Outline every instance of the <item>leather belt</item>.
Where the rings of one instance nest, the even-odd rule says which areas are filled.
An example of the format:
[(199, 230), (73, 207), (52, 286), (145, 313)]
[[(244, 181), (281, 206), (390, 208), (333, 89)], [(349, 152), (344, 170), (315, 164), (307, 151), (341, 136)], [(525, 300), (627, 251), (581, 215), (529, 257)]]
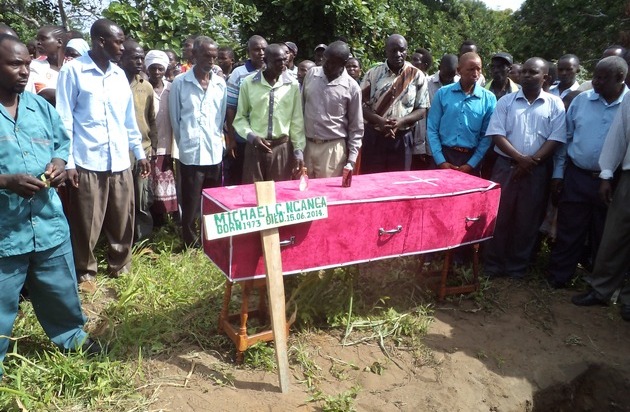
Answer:
[(323, 144), (340, 140), (343, 140), (343, 138), (323, 139), (308, 137), (307, 136), (307, 141), (317, 144)]
[(469, 153), (473, 151), (473, 149), (466, 148), (460, 147), (446, 147), (445, 145), (445, 148), (456, 151), (462, 153)]
[(570, 165), (574, 167), (575, 169), (583, 174), (587, 175), (593, 178), (599, 178), (599, 176), (601, 172), (599, 171), (594, 171), (581, 168), (576, 165), (575, 164), (574, 162), (570, 160)]
[(289, 141), (289, 137), (285, 135), (275, 139), (264, 139), (265, 141), (269, 143), (271, 147), (275, 147), (286, 143)]

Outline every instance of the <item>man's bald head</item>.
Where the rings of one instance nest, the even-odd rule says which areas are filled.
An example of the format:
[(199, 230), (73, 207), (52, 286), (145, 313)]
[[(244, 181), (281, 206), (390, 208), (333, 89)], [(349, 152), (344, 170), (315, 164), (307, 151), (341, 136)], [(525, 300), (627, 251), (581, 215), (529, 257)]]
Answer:
[(12, 36), (17, 38), (18, 36), (17, 34), (11, 27), (4, 23), (0, 23), (0, 35), (4, 34)]
[(616, 77), (619, 77), (619, 82), (623, 81), (628, 73), (628, 65), (624, 59), (618, 56), (610, 56), (600, 60), (597, 64), (595, 68), (596, 72), (598, 70), (606, 71)]
[(387, 38), (385, 48), (386, 55), (387, 59), (387, 63), (390, 69), (394, 71), (398, 71), (404, 66), (407, 53), (407, 47), (408, 47), (406, 39), (402, 35), (398, 34), (393, 34)]
[(405, 48), (407, 48), (407, 42), (406, 40), (402, 35), (398, 34), (391, 34), (386, 40), (385, 45), (386, 49), (391, 45), (404, 44)]
[(113, 32), (118, 31), (115, 29), (121, 30), (117, 24), (110, 20), (106, 19), (99, 19), (92, 24), (90, 31), (90, 35), (92, 42), (97, 41), (99, 37), (107, 38), (111, 36)]
[(460, 67), (461, 66), (465, 63), (470, 60), (477, 60), (481, 63), (481, 59), (480, 57), (477, 53), (473, 52), (467, 52), (460, 56), (458, 63)]
[(328, 59), (329, 58), (341, 59), (344, 63), (349, 59), (350, 53), (350, 49), (347, 43), (340, 41), (336, 41), (331, 43), (324, 52), (324, 56)]

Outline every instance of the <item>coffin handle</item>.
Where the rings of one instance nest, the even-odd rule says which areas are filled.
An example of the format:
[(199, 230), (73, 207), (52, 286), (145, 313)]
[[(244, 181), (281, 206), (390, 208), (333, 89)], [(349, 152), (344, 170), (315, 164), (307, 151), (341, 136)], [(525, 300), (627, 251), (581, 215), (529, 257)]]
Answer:
[(295, 244), (295, 236), (291, 236), (288, 240), (284, 240), (279, 243), (281, 247), (288, 246)]
[(475, 222), (480, 220), (480, 217), (467, 217), (465, 218), (466, 222)]
[(386, 230), (383, 228), (379, 228), (379, 236), (388, 235), (393, 235), (398, 233), (402, 231), (402, 225), (398, 225), (395, 229), (387, 230)]

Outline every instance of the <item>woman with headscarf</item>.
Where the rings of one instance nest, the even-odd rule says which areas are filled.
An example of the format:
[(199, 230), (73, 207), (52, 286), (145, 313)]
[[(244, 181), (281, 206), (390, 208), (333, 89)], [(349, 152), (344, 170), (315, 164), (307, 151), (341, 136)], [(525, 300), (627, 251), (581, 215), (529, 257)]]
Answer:
[(65, 62), (67, 62), (84, 55), (89, 51), (89, 46), (87, 42), (81, 38), (72, 38), (66, 43), (65, 50)]
[(158, 137), (157, 149), (152, 168), (152, 185), (154, 196), (152, 212), (155, 225), (163, 224), (165, 214), (178, 211), (178, 201), (173, 165), (172, 156), (177, 158), (177, 148), (174, 141), (168, 106), (168, 99), (170, 91), (171, 83), (164, 79), (164, 75), (169, 64), (169, 58), (165, 52), (157, 50), (151, 50), (145, 56), (145, 65), (150, 83), (153, 87), (154, 93), (154, 106), (156, 110), (156, 122)]

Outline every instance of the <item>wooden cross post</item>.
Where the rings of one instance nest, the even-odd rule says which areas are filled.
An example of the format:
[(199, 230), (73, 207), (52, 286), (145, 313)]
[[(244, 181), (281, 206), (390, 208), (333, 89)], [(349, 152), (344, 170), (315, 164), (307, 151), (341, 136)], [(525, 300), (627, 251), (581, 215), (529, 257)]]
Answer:
[[(287, 342), (285, 300), (279, 233), (277, 227), (264, 230), (260, 232), (264, 260), (267, 274), (266, 279), (275, 349), (281, 393), (289, 392), (289, 370), (287, 350)], [(276, 203), (275, 184), (272, 180), (268, 182), (256, 182), (255, 186), (258, 206)]]

